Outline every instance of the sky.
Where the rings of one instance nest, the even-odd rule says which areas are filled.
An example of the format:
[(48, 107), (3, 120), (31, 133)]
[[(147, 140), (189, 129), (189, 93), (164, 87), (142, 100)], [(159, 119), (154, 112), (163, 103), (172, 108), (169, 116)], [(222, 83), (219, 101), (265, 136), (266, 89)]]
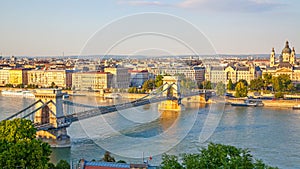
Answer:
[[(160, 51), (167, 54), (183, 54), (186, 50), (176, 46), (190, 43), (197, 44), (197, 35), (193, 36), (189, 30), (196, 28), (207, 40), (217, 54), (269, 54), (273, 46), (278, 54), (284, 47), (286, 39), (290, 41), (290, 46), (300, 50), (300, 1), (296, 0), (166, 0), (162, 1), (158, 0), (37, 0), (0, 0), (1, 11), (0, 20), (0, 55), (7, 56), (46, 56), (79, 55), (84, 51), (91, 50), (93, 54), (103, 54), (109, 50), (109, 54), (145, 54), (141, 51), (155, 52)], [(105, 44), (115, 44), (125, 36), (124, 32), (131, 33), (150, 22), (153, 27), (141, 30), (152, 32), (152, 28), (159, 32), (161, 28), (168, 40), (160, 34), (132, 37), (112, 50)], [(125, 18), (133, 19), (129, 16), (141, 15), (145, 13), (161, 14), (169, 16), (171, 20), (177, 17), (180, 28), (169, 23), (168, 17), (158, 23), (156, 19), (148, 20), (141, 17), (130, 24), (120, 21)], [(177, 38), (177, 33), (183, 43), (175, 42), (174, 38), (170, 41), (171, 35)], [(101, 33), (103, 29), (111, 30), (104, 37)], [(167, 28), (173, 33), (169, 36), (168, 31), (163, 31)], [(90, 48), (91, 47), (104, 49), (98, 51)], [(205, 46), (200, 41), (198, 48)]]

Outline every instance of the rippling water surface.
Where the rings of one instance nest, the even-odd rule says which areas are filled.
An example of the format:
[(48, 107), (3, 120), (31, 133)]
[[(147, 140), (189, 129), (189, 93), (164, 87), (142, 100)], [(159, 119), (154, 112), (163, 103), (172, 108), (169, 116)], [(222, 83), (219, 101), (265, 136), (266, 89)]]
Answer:
[[(179, 113), (169, 112), (161, 112), (157, 111), (157, 104), (149, 105), (109, 114), (102, 116), (93, 118), (74, 123), (68, 128), (68, 132), (72, 139), (72, 148), (54, 149), (50, 159), (55, 162), (61, 159), (71, 160), (75, 162), (82, 158), (89, 160), (95, 159), (99, 159), (103, 156), (105, 149), (113, 150), (114, 156), (118, 159), (123, 159), (129, 162), (142, 162), (142, 153), (147, 157), (150, 155), (154, 155), (153, 159), (150, 163), (159, 165), (161, 156), (156, 154), (160, 149), (166, 148), (168, 153), (175, 154), (197, 152), (201, 146), (206, 146), (208, 142), (213, 142), (232, 145), (243, 148), (249, 148), (255, 158), (261, 159), (268, 164), (282, 168), (300, 168), (300, 111), (288, 109), (254, 108), (234, 107), (226, 106), (220, 122), (213, 134), (206, 143), (198, 143), (200, 133), (208, 113), (210, 109), (210, 105), (204, 105), (186, 104), (186, 110)], [(27, 99), (12, 97), (4, 97), (0, 96), (0, 108), (1, 112), (0, 117), (1, 120), (34, 102), (34, 99)], [(114, 101), (103, 100), (92, 97), (79, 97), (69, 98), (75, 102), (87, 104), (94, 104), (100, 105), (113, 104)], [(127, 151), (131, 158), (122, 156)], [(135, 148), (140, 149), (138, 153)]]

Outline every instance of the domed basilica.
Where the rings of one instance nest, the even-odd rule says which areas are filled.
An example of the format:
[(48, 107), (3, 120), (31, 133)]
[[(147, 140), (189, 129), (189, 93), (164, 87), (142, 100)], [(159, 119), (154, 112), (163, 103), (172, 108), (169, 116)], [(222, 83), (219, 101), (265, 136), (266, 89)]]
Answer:
[(270, 57), (270, 64), (269, 66), (264, 73), (272, 74), (273, 76), (277, 76), (281, 74), (288, 74), (293, 82), (300, 82), (300, 67), (296, 65), (296, 56), (294, 46), (292, 49), (289, 47), (289, 43), (287, 40), (285, 46), (283, 49), (281, 53), (278, 58), (277, 60), (275, 57), (275, 50), (273, 47)]

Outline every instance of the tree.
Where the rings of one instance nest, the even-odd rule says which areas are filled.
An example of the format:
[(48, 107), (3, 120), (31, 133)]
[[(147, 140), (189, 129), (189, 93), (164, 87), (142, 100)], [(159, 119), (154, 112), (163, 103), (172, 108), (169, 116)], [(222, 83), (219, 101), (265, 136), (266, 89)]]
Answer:
[(229, 81), (227, 85), (227, 89), (229, 90), (233, 90), (234, 88), (234, 86), (231, 79), (229, 79)]
[(51, 152), (50, 146), (46, 143), (45, 143), (40, 140), (36, 139), (36, 130), (30, 120), (22, 119), (15, 119), (13, 120), (5, 120), (0, 122), (0, 166), (4, 166), (8, 168), (19, 168), (17, 167), (26, 168), (36, 168), (38, 169), (47, 168), (51, 165), (48, 163)]
[(203, 81), (202, 83), (203, 89), (212, 89), (212, 85), (210, 81)]
[(142, 89), (146, 91), (148, 91), (154, 89), (155, 85), (154, 82), (155, 84), (155, 80), (154, 79), (150, 79), (146, 81), (145, 81), (143, 85), (142, 84)]
[(264, 74), (263, 76), (264, 82), (264, 86), (266, 90), (267, 88), (271, 83), (272, 85), (272, 75), (267, 73), (268, 74)]
[(50, 87), (53, 88), (55, 87), (55, 82), (52, 82)]
[(223, 82), (218, 82), (216, 86), (216, 94), (219, 96), (224, 96), (225, 92), (226, 92), (225, 88), (225, 84), (221, 83)]
[(261, 90), (264, 86), (264, 82), (262, 78), (257, 78), (259, 79), (254, 79), (250, 81), (250, 85), (249, 86), (250, 90), (254, 90), (257, 91)]
[(181, 158), (182, 164), (177, 161), (179, 161), (177, 156), (164, 154), (162, 157), (162, 164), (161, 162), (162, 169), (169, 169), (173, 168), (184, 169), (200, 169), (207, 168), (212, 169), (216, 168), (221, 169), (221, 168), (228, 169), (234, 168), (251, 169), (274, 169), (276, 168), (268, 166), (260, 160), (255, 160), (248, 149), (243, 149), (237, 148), (233, 146), (219, 144), (209, 143), (208, 148), (201, 148), (200, 153), (190, 154), (183, 154)]
[(240, 82), (244, 83), (245, 86), (248, 86), (248, 82), (244, 79), (241, 79), (236, 83)]
[(287, 90), (291, 92), (294, 92), (296, 90), (295, 86), (291, 83), (287, 86)]
[(157, 77), (156, 75), (155, 82), (155, 86), (158, 87), (162, 86), (163, 84), (163, 76), (162, 75), (158, 75)]
[[(281, 92), (288, 91), (289, 89), (288, 85), (289, 86), (291, 83), (292, 85), (289, 75), (283, 74), (280, 75), (276, 77), (273, 77), (272, 80), (273, 87), (276, 92)], [(290, 88), (292, 88), (291, 85)]]
[(112, 156), (111, 156), (109, 151), (106, 151), (103, 158), (102, 157), (102, 161), (109, 162), (115, 162), (115, 158)]
[(70, 164), (65, 160), (60, 160), (57, 164), (55, 169), (70, 169)]
[(126, 165), (126, 161), (122, 160), (118, 160), (120, 161), (117, 161), (117, 163), (125, 163)]
[(183, 167), (178, 161), (178, 157), (174, 155), (171, 155), (163, 154), (162, 157), (161, 169), (183, 169)]
[(246, 97), (248, 93), (247, 87), (245, 86), (243, 82), (238, 82), (235, 88), (235, 97)]

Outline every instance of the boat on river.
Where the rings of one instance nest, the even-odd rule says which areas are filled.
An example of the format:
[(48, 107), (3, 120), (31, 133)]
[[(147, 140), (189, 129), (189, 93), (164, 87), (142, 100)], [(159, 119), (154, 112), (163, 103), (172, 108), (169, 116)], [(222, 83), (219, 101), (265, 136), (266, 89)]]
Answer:
[(112, 93), (110, 94), (105, 96), (104, 98), (107, 99), (118, 99), (122, 97), (120, 94), (116, 93)]
[(261, 107), (265, 105), (261, 102), (263, 101), (259, 99), (246, 99), (248, 100), (244, 100), (244, 102), (240, 103), (231, 103), (231, 106), (235, 106), (250, 107)]
[(13, 96), (20, 97), (29, 98), (33, 98), (35, 97), (33, 93), (31, 91), (25, 90), (14, 91), (8, 90), (4, 90), (1, 92), (2, 96)]
[(300, 104), (296, 105), (291, 108), (294, 110), (300, 110)]

